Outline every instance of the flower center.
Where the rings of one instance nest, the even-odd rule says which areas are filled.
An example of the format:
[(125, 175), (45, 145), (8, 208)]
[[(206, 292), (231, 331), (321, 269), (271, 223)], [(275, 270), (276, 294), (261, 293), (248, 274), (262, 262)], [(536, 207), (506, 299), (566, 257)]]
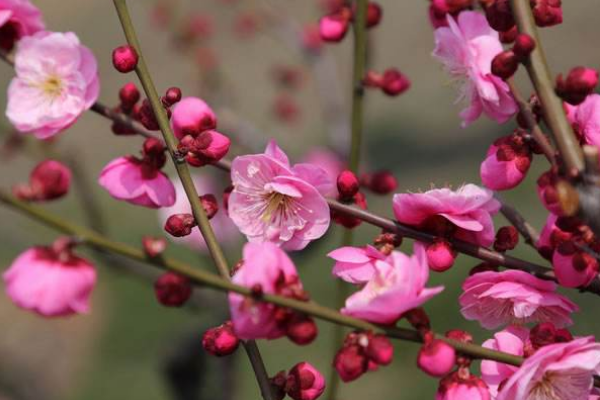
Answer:
[(290, 198), (284, 194), (273, 192), (268, 195), (267, 200), (267, 205), (263, 214), (262, 219), (265, 223), (269, 223), (272, 219), (275, 213), (282, 212), (286, 211), (290, 202)]
[(540, 381), (531, 389), (527, 398), (529, 400), (564, 400), (556, 393), (555, 386), (553, 383), (553, 378), (551, 373), (546, 373)]
[(40, 87), (45, 94), (51, 97), (56, 97), (60, 95), (62, 91), (63, 87), (61, 78), (55, 75), (52, 75), (46, 79), (40, 86)]

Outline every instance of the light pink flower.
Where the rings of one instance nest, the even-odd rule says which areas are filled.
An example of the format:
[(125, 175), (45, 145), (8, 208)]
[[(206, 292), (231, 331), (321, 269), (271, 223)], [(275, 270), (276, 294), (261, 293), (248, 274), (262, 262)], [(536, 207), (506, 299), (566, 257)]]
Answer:
[(422, 228), (426, 228), (440, 217), (451, 223), (455, 228), (454, 237), (483, 246), (490, 246), (494, 241), (495, 235), (492, 216), (497, 213), (500, 207), (500, 203), (494, 199), (491, 191), (472, 184), (468, 184), (455, 191), (447, 188), (435, 189), (422, 193), (395, 194), (393, 201), (394, 212), (398, 221), (405, 224)]
[[(240, 241), (241, 237), (238, 230), (226, 213), (224, 209), (220, 209), (210, 221), (211, 225), (220, 244), (225, 247), (230, 247)], [(160, 226), (164, 226), (170, 215), (177, 214), (191, 214), (191, 209), (189, 201), (180, 180), (174, 182), (176, 201), (172, 206), (159, 208), (159, 218)], [(194, 227), (190, 235), (178, 238), (169, 234), (169, 238), (177, 243), (183, 244), (197, 250), (204, 252), (208, 251), (206, 244), (202, 235), (197, 227)], [(211, 193), (217, 195), (219, 190), (217, 183), (212, 176), (205, 174), (201, 176), (194, 176), (193, 179), (196, 189), (200, 195)]]
[(333, 275), (347, 282), (355, 284), (361, 284), (366, 283), (371, 280), (376, 272), (376, 267), (375, 265), (377, 261), (384, 261), (389, 258), (383, 254), (373, 246), (368, 245), (361, 248), (348, 246), (339, 248), (329, 253), (328, 256), (336, 261), (332, 271)]
[[(272, 243), (247, 243), (243, 250), (243, 263), (232, 278), (233, 283), (250, 288), (260, 286), (263, 293), (272, 294), (277, 293), (281, 285), (293, 283), (302, 287), (299, 281), (296, 269), (293, 263), (284, 251)], [(285, 335), (285, 329), (274, 319), (277, 307), (272, 304), (256, 301), (238, 294), (229, 293), (229, 305), (235, 332), (240, 339), (275, 339)]]
[(430, 276), (425, 253), (422, 247), (416, 247), (414, 255), (410, 257), (398, 251), (392, 252), (388, 261), (377, 260), (374, 264), (375, 268), (373, 276), (360, 291), (353, 294), (346, 301), (342, 313), (376, 323), (390, 324), (395, 322), (407, 311), (420, 306), (444, 289), (442, 285), (431, 289), (425, 287)]
[(570, 121), (573, 125), (575, 131), (584, 143), (596, 146), (600, 146), (600, 95), (596, 94), (592, 94), (586, 97), (584, 102), (577, 106), (568, 106), (568, 111), (567, 115)]
[(345, 164), (338, 154), (331, 150), (324, 148), (314, 148), (307, 152), (302, 159), (302, 163), (312, 164), (325, 170), (331, 181), (334, 183), (338, 176), (345, 168)]
[(47, 317), (64, 316), (79, 313), (88, 313), (90, 296), (96, 281), (96, 272), (92, 265), (84, 259), (70, 254), (65, 256), (48, 247), (34, 247), (24, 252), (13, 262), (11, 266), (3, 275), (7, 294), (16, 305), (24, 309), (30, 310)]
[(247, 155), (235, 158), (232, 163), (231, 176), (234, 188), (229, 198), (229, 216), (251, 243), (269, 241), (282, 246), (288, 250), (301, 250), (312, 241), (324, 235), (330, 225), (330, 211), (324, 196), (334, 194), (334, 185), (324, 170), (311, 164), (299, 164), (291, 166), (287, 157), (274, 141), (270, 141), (264, 154)]
[(496, 399), (501, 400), (588, 400), (593, 387), (593, 378), (600, 370), (600, 344), (595, 342), (593, 337), (584, 337), (569, 342), (553, 344), (542, 347), (534, 354), (525, 360), (521, 366), (501, 388)]
[(15, 68), (16, 76), (9, 85), (8, 94), (7, 117), (17, 130), (24, 133), (31, 132), (38, 138), (43, 139), (51, 137), (72, 125), (84, 111), (90, 108), (99, 96), (99, 82), (96, 59), (90, 50), (81, 44), (75, 33), (60, 33), (40, 32), (32, 36), (24, 37), (18, 44), (15, 59)]
[(148, 167), (140, 160), (132, 156), (120, 157), (107, 164), (102, 171), (99, 180), (99, 184), (107, 190), (114, 198), (126, 201), (132, 204), (139, 205), (151, 208), (170, 207), (175, 203), (176, 198), (176, 194), (174, 186), (166, 175), (158, 169), (154, 168)]
[[(525, 353), (525, 344), (529, 337), (529, 330), (523, 327), (511, 325), (504, 330), (495, 334), (493, 338), (488, 340), (483, 343), (483, 347), (502, 352), (522, 357)], [(498, 392), (498, 389), (502, 382), (511, 377), (518, 369), (518, 367), (503, 363), (491, 360), (482, 360), (481, 365), (481, 374), (482, 378), (488, 386), (491, 394), (495, 398)]]
[(433, 54), (443, 63), (452, 77), (462, 81), (460, 91), (459, 100), (465, 99), (470, 103), (469, 107), (461, 112), (464, 128), (472, 123), (483, 113), (498, 122), (503, 123), (510, 119), (518, 110), (517, 106), (506, 83), (491, 73), (491, 64), (494, 57), (503, 50), (502, 45), (498, 37), (498, 33), (490, 27), (484, 15), (471, 11), (465, 11), (460, 13), (456, 19), (447, 15), (448, 27), (441, 27), (435, 30), (435, 39), (436, 47)]
[(37, 32), (45, 29), (45, 27), (40, 10), (28, 0), (0, 0), (0, 48), (6, 51), (11, 51), (15, 42), (25, 36), (32, 35)]
[(552, 322), (557, 326), (564, 326), (572, 324), (570, 314), (578, 310), (577, 305), (556, 292), (557, 286), (554, 282), (542, 280), (528, 273), (517, 270), (509, 270), (501, 272), (488, 271), (474, 274), (465, 281), (462, 287), (464, 292), (459, 299), (463, 316), (468, 320), (477, 320), (485, 329), (494, 329), (503, 325), (515, 323), (544, 322)]

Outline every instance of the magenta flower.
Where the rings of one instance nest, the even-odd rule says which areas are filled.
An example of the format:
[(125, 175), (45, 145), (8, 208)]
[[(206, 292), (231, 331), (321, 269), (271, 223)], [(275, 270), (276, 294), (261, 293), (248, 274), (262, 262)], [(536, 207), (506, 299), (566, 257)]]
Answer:
[(362, 248), (348, 246), (339, 248), (329, 253), (328, 256), (336, 261), (332, 271), (333, 275), (347, 282), (355, 284), (363, 284), (371, 280), (376, 272), (376, 261), (385, 261), (389, 258), (383, 254), (373, 246), (368, 245)]
[(375, 270), (373, 276), (360, 291), (353, 294), (346, 301), (342, 313), (376, 323), (389, 324), (394, 323), (407, 311), (420, 306), (443, 290), (443, 286), (425, 288), (429, 277), (429, 271), (423, 246), (415, 248), (415, 254), (411, 257), (397, 251), (392, 252), (388, 261), (375, 260)]
[[(526, 343), (529, 337), (529, 330), (523, 327), (511, 325), (504, 330), (495, 334), (493, 338), (488, 340), (483, 343), (483, 347), (510, 354), (523, 357), (525, 354), (525, 349)], [(481, 375), (483, 380), (487, 384), (491, 394), (495, 398), (502, 383), (513, 375), (518, 369), (518, 367), (503, 363), (491, 360), (482, 360), (481, 365)]]
[(99, 180), (99, 184), (103, 187), (116, 199), (126, 201), (132, 204), (153, 208), (168, 207), (172, 206), (175, 202), (176, 196), (175, 188), (167, 176), (157, 168), (150, 167), (141, 160), (132, 156), (118, 157), (103, 168)]
[(52, 247), (34, 247), (24, 252), (15, 259), (11, 266), (3, 275), (7, 294), (14, 304), (24, 309), (33, 311), (43, 316), (51, 317), (71, 315), (77, 313), (87, 313), (89, 309), (90, 296), (96, 281), (96, 273), (94, 267), (85, 259), (75, 256), (67, 250), (63, 251), (57, 250)]
[[(237, 228), (233, 223), (224, 210), (219, 210), (210, 221), (211, 225), (220, 244), (224, 247), (230, 247), (240, 241), (241, 237)], [(189, 201), (180, 180), (174, 182), (176, 202), (171, 206), (158, 209), (160, 226), (164, 226), (167, 220), (171, 215), (178, 214), (190, 214), (192, 213)], [(176, 243), (184, 244), (195, 250), (206, 253), (208, 249), (203, 237), (198, 228), (194, 227), (191, 234), (183, 237), (175, 237), (169, 234), (169, 238)], [(193, 180), (198, 193), (202, 195), (211, 193), (216, 194), (219, 189), (217, 183), (213, 177), (207, 174), (200, 176), (193, 176)]]
[(496, 398), (498, 400), (532, 400), (536, 399), (563, 400), (588, 399), (592, 391), (594, 375), (600, 371), (600, 344), (595, 342), (593, 337), (586, 337), (563, 343), (558, 343), (545, 346), (536, 351), (534, 355), (526, 359), (519, 369), (502, 386)]
[(32, 35), (37, 32), (45, 29), (45, 27), (40, 10), (28, 0), (0, 0), (0, 48), (6, 51), (10, 51), (18, 40), (25, 36)]
[(489, 148), (485, 159), (482, 163), (480, 169), (480, 174), (482, 182), (486, 187), (492, 190), (506, 190), (514, 188), (523, 181), (531, 165), (532, 155), (527, 144), (523, 142), (521, 137), (513, 135), (497, 139)]
[(330, 211), (324, 196), (334, 193), (334, 185), (324, 170), (311, 164), (298, 164), (291, 166), (287, 156), (272, 140), (263, 154), (259, 154), (236, 157), (232, 162), (231, 176), (234, 188), (229, 198), (229, 216), (250, 242), (273, 242), (288, 250), (301, 250), (311, 242), (324, 235), (330, 225)]
[(494, 241), (494, 229), (492, 217), (500, 209), (500, 203), (494, 199), (492, 192), (469, 183), (455, 191), (447, 188), (430, 190), (424, 193), (417, 193), (395, 194), (393, 201), (394, 214), (399, 222), (428, 230), (437, 235), (447, 233), (449, 229), (454, 237), (483, 246), (490, 246)]
[(491, 65), (493, 58), (503, 50), (502, 45), (498, 37), (498, 33), (490, 27), (484, 15), (471, 11), (462, 11), (457, 18), (447, 15), (448, 27), (441, 27), (435, 30), (435, 45), (434, 56), (442, 62), (452, 77), (461, 81), (459, 100), (466, 99), (470, 106), (460, 113), (463, 120), (462, 126), (466, 127), (477, 119), (483, 113), (499, 123), (505, 123), (519, 110), (506, 83), (491, 73)]
[(587, 96), (584, 102), (577, 106), (573, 106), (567, 105), (568, 112), (567, 115), (581, 141), (586, 144), (597, 146), (600, 146), (600, 95), (596, 94), (592, 94)]
[[(277, 294), (284, 286), (295, 285), (298, 289), (302, 289), (295, 266), (286, 253), (274, 244), (266, 242), (267, 243), (247, 243), (243, 250), (243, 263), (232, 278), (233, 283), (250, 288), (259, 287), (262, 293)], [(285, 328), (274, 318), (278, 308), (272, 304), (256, 301), (238, 294), (229, 293), (229, 304), (235, 333), (241, 339), (275, 339), (285, 335)]]
[(485, 329), (494, 329), (501, 326), (514, 323), (545, 322), (552, 322), (558, 326), (564, 326), (572, 324), (570, 314), (578, 310), (577, 305), (556, 292), (557, 286), (554, 282), (542, 280), (528, 273), (517, 270), (509, 270), (501, 272), (488, 271), (474, 274), (465, 281), (462, 288), (464, 292), (459, 299), (463, 316), (468, 320), (477, 320)]
[(7, 117), (17, 130), (24, 133), (31, 132), (38, 138), (45, 139), (53, 136), (71, 126), (85, 110), (89, 109), (99, 96), (99, 81), (96, 61), (91, 51), (82, 45), (74, 33), (60, 33), (40, 32), (32, 36), (23, 37), (18, 44), (15, 59), (15, 68), (16, 76), (12, 81), (8, 90), (8, 103), (6, 113)]

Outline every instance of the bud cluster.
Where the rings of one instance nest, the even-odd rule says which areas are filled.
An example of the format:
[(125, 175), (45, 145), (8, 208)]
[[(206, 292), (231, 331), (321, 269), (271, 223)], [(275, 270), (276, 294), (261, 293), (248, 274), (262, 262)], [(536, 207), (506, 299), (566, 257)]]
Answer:
[(385, 366), (390, 364), (393, 358), (393, 347), (389, 340), (386, 336), (369, 332), (352, 332), (347, 335), (341, 348), (337, 353), (334, 360), (334, 366), (343, 382), (349, 382), (357, 379), (365, 373), (371, 370), (375, 370), (380, 366)]

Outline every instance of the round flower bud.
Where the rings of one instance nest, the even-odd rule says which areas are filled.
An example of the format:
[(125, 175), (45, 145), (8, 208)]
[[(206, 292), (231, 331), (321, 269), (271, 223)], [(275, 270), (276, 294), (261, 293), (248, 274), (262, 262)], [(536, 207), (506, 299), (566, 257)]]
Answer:
[(162, 102), (165, 107), (169, 107), (180, 101), (182, 97), (182, 93), (180, 88), (176, 87), (172, 87), (167, 90), (165, 96), (161, 97)]
[(210, 221), (217, 213), (219, 208), (217, 198), (212, 194), (205, 194), (207, 195), (200, 196), (199, 199), (203, 207), (207, 217)]
[(337, 186), (339, 194), (342, 199), (351, 199), (358, 193), (360, 185), (358, 180), (356, 176), (353, 172), (348, 170), (344, 170), (338, 175), (337, 180)]
[(220, 357), (232, 354), (238, 347), (240, 342), (239, 338), (235, 335), (231, 320), (227, 322), (217, 327), (207, 330), (204, 334), (202, 340), (202, 346), (210, 354)]
[(432, 339), (429, 343), (425, 343), (421, 348), (418, 355), (417, 363), (418, 367), (426, 373), (434, 377), (442, 377), (446, 375), (451, 371), (455, 364), (456, 358), (456, 353), (453, 347), (439, 339)]
[(192, 289), (189, 279), (173, 272), (167, 272), (160, 276), (156, 281), (154, 285), (155, 293), (157, 299), (162, 305), (170, 307), (180, 307), (191, 297)]
[(369, 338), (368, 344), (365, 349), (365, 353), (368, 358), (372, 361), (379, 365), (389, 365), (393, 358), (393, 346), (387, 337), (383, 335), (374, 335)]
[(427, 246), (426, 253), (428, 264), (431, 269), (437, 272), (443, 272), (449, 269), (453, 266), (456, 257), (456, 253), (453, 249), (451, 244), (446, 239), (438, 239)]
[(318, 329), (316, 324), (312, 318), (303, 316), (299, 316), (294, 318), (286, 324), (286, 335), (290, 340), (296, 344), (301, 345), (305, 345), (309, 344), (314, 341), (318, 334)]
[(129, 45), (124, 45), (114, 49), (112, 55), (112, 59), (113, 65), (115, 69), (122, 73), (127, 73), (132, 71), (136, 68), (138, 61), (138, 55), (136, 49)]
[(411, 85), (410, 80), (398, 70), (394, 68), (390, 68), (385, 71), (382, 78), (381, 87), (382, 91), (389, 96), (397, 96), (403, 93), (409, 89)]
[(185, 135), (190, 135), (194, 137), (198, 136), (203, 131), (215, 129), (217, 125), (217, 120), (215, 115), (211, 108), (201, 99), (194, 97), (187, 97), (182, 99), (173, 106), (171, 123), (174, 133), (178, 139), (182, 139)]
[(148, 236), (144, 236), (142, 239), (142, 243), (144, 251), (148, 256), (152, 258), (160, 256), (164, 252), (166, 248), (167, 244), (166, 240), (163, 238), (156, 238)]
[(366, 20), (367, 28), (371, 28), (377, 26), (381, 21), (383, 15), (383, 11), (381, 7), (378, 3), (370, 1), (367, 7), (367, 13)]
[(135, 84), (130, 82), (121, 87), (119, 91), (119, 98), (121, 103), (121, 107), (125, 110), (131, 111), (136, 103), (140, 100), (141, 95), (140, 92)]
[(334, 359), (334, 367), (338, 373), (342, 381), (347, 382), (355, 380), (367, 371), (368, 367), (368, 359), (357, 345), (346, 346), (339, 350)]
[(368, 174), (364, 174), (361, 176), (360, 183), (376, 194), (385, 195), (394, 192), (397, 188), (398, 183), (396, 179), (393, 174), (389, 171), (385, 170), (381, 170), (373, 173)]
[(514, 249), (517, 245), (519, 240), (519, 234), (517, 230), (514, 226), (504, 226), (499, 229), (496, 234), (495, 241), (493, 245), (494, 249), (499, 252), (503, 252)]
[(319, 31), (321, 39), (326, 42), (340, 42), (345, 36), (349, 28), (351, 13), (349, 9), (343, 8), (342, 10), (336, 13), (322, 17), (319, 22)]
[(580, 66), (581, 67), (574, 67), (564, 79), (562, 75), (558, 75), (556, 82), (556, 92), (563, 100), (572, 105), (576, 105), (580, 104), (585, 100), (587, 96), (593, 93), (598, 83), (599, 76), (597, 70)]
[(170, 234), (175, 237), (183, 237), (191, 234), (192, 228), (196, 226), (196, 223), (193, 215), (184, 213), (182, 214), (175, 214), (170, 216), (167, 220), (165, 224), (164, 229)]
[(284, 390), (293, 400), (314, 400), (321, 396), (325, 389), (325, 379), (321, 373), (313, 366), (306, 362), (302, 362), (295, 365), (288, 373)]
[(517, 70), (518, 66), (518, 60), (514, 52), (510, 50), (506, 50), (496, 55), (492, 61), (492, 65), (491, 69), (493, 75), (497, 76), (503, 79), (507, 79), (513, 76)]
[(531, 53), (535, 49), (536, 45), (535, 41), (529, 34), (519, 33), (515, 39), (515, 43), (513, 47), (513, 51), (519, 60), (519, 61), (524, 61)]

